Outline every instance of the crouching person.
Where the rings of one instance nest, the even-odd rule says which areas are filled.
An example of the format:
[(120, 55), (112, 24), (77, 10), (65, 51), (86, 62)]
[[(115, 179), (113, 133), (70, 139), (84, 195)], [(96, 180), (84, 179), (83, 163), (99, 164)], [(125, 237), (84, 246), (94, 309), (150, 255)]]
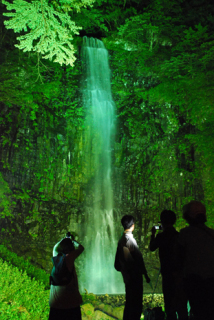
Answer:
[(80, 305), (82, 302), (82, 298), (79, 291), (77, 277), (74, 263), (76, 258), (84, 251), (84, 247), (72, 238), (69, 232), (64, 238), (54, 246), (53, 252), (53, 256), (52, 260), (54, 265), (51, 273), (50, 282), (51, 285), (50, 290), (50, 294), (49, 303), (50, 307), (49, 320), (81, 320), (81, 312)]

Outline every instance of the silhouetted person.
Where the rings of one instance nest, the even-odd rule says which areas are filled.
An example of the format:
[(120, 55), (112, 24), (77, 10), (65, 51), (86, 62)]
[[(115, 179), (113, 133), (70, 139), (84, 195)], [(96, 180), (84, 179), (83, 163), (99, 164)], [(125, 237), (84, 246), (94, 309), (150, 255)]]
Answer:
[[(187, 301), (182, 295), (181, 289), (177, 287), (178, 279), (178, 275), (175, 274), (174, 255), (175, 246), (178, 235), (178, 233), (173, 226), (176, 221), (176, 216), (174, 212), (170, 210), (163, 210), (160, 216), (161, 224), (163, 232), (157, 234), (155, 238), (156, 230), (155, 225), (152, 229), (152, 234), (149, 248), (152, 252), (159, 248), (159, 255), (161, 267), (162, 281), (162, 287), (164, 298), (165, 309), (167, 320), (177, 320), (176, 311), (179, 316), (179, 320), (183, 320), (188, 318), (187, 307)], [(180, 295), (177, 294), (179, 290)]]
[(124, 230), (123, 234), (119, 241), (115, 258), (115, 270), (122, 272), (123, 279), (125, 284), (126, 298), (123, 320), (138, 320), (141, 318), (142, 310), (143, 286), (143, 273), (148, 284), (150, 281), (145, 266), (143, 258), (136, 241), (134, 238), (132, 233), (134, 229), (134, 220), (133, 216), (129, 215), (125, 215), (121, 220)]
[(66, 264), (65, 277), (69, 278), (69, 283), (62, 285), (57, 285), (54, 281), (54, 277), (51, 281), (50, 296), (49, 301), (50, 309), (49, 320), (81, 320), (81, 312), (80, 305), (82, 302), (82, 298), (79, 292), (78, 286), (78, 282), (74, 263), (75, 259), (84, 251), (84, 247), (80, 244), (74, 240), (70, 238), (67, 233), (66, 237), (59, 242), (54, 246), (53, 253), (53, 258), (62, 253), (66, 255), (65, 260)]
[(184, 281), (187, 297), (190, 303), (191, 309), (195, 320), (214, 320), (214, 230), (205, 225), (206, 220), (206, 208), (200, 201), (192, 201), (183, 207), (183, 217), (188, 222), (189, 226), (180, 230), (180, 233), (178, 239), (178, 244), (176, 250), (176, 256), (177, 264), (183, 272)]

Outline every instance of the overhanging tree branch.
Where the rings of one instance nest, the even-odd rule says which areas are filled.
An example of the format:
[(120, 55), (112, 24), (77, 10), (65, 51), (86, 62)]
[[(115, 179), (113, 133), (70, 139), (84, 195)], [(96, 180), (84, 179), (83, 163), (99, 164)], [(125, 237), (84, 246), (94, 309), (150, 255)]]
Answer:
[[(57, 11), (49, 4), (47, 0), (33, 0), (31, 3), (24, 0), (15, 0), (12, 4), (4, 0), (1, 2), (6, 5), (8, 11), (13, 10), (3, 14), (11, 19), (4, 22), (7, 29), (13, 29), (15, 33), (23, 31), (26, 33), (17, 37), (19, 44), (14, 45), (24, 51), (34, 51), (41, 54), (42, 58), (52, 60), (59, 63), (73, 66), (75, 59), (75, 49), (72, 43), (73, 36), (79, 34), (80, 27), (75, 25), (75, 22), (71, 20), (69, 14), (62, 9), (61, 11)], [(69, 0), (65, 2), (79, 11), (82, 6), (91, 5), (95, 0), (85, 0), (79, 1)]]

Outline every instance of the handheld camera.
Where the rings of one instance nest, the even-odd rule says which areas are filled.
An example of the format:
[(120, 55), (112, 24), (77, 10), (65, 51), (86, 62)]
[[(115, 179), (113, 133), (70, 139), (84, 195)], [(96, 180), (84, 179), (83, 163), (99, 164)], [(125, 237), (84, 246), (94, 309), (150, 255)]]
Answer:
[(72, 241), (74, 248), (78, 248), (79, 244), (75, 239), (75, 237), (71, 232), (67, 232), (66, 234), (66, 238), (68, 238)]
[(154, 226), (156, 230), (162, 230), (162, 225), (156, 225)]
[(71, 234), (71, 232), (67, 232), (66, 234), (66, 238), (70, 238), (73, 242), (74, 240), (74, 235)]

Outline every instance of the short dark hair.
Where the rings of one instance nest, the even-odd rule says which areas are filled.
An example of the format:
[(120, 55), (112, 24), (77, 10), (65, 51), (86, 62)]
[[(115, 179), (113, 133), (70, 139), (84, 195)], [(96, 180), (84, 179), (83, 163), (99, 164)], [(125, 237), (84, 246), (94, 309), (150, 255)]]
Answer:
[(174, 224), (176, 221), (176, 217), (175, 213), (171, 210), (166, 210), (166, 209), (162, 211), (160, 217), (161, 222), (164, 223), (174, 225)]
[(131, 215), (126, 215), (122, 217), (121, 222), (121, 223), (124, 228), (124, 230), (131, 228), (131, 227), (134, 223), (134, 217)]
[(56, 250), (59, 254), (59, 252), (66, 254), (74, 250), (75, 248), (73, 243), (71, 239), (69, 238), (66, 238), (62, 239), (56, 249)]
[(187, 204), (183, 206), (183, 218), (191, 225), (195, 225), (199, 224), (204, 223), (207, 221), (206, 216), (206, 209), (204, 205), (199, 201), (192, 200)]

